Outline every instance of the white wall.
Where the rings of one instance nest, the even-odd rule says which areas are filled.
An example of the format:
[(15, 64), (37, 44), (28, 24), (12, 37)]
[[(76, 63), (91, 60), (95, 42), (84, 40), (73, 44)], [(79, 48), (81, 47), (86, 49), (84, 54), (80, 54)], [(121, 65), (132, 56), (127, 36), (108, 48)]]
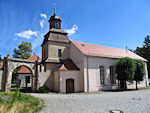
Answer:
[(43, 86), (48, 78), (46, 75), (46, 72), (44, 71), (44, 67), (45, 66), (41, 65), (41, 72), (40, 70), (40, 66), (38, 66), (39, 78), (38, 87), (39, 87)]
[(85, 90), (84, 87), (85, 89), (84, 84), (84, 79), (85, 81), (84, 76), (84, 56), (80, 51), (77, 47), (76, 49), (76, 46), (72, 43), (70, 43), (70, 57), (72, 60), (80, 70), (79, 74), (80, 76), (80, 91), (84, 91)]
[(31, 87), (32, 82), (32, 78), (31, 74), (18, 74), (19, 78), (21, 81), (21, 87), (26, 87), (26, 76), (30, 76), (30, 84), (29, 82), (27, 87)]
[[(95, 91), (104, 90), (108, 90), (115, 89), (119, 87), (118, 84), (118, 80), (116, 80), (117, 85), (111, 85), (110, 80), (110, 75), (109, 75), (110, 73), (109, 68), (110, 66), (114, 66), (114, 68), (115, 68), (115, 64), (117, 60), (117, 59), (104, 58), (98, 57), (88, 57), (88, 66), (89, 82), (89, 91)], [(99, 66), (104, 66), (105, 70), (105, 85), (101, 85), (100, 82), (100, 75)], [(84, 71), (85, 85), (86, 89), (88, 85), (87, 84), (87, 57), (84, 57)], [(147, 79), (148, 75), (146, 74), (145, 78), (146, 80), (143, 80), (145, 81), (139, 83), (138, 86), (139, 87), (145, 87), (147, 86)], [(135, 81), (134, 84), (130, 84), (126, 83), (129, 84), (126, 86), (130, 89), (131, 88), (135, 88)], [(116, 76), (116, 75), (114, 72), (115, 76)], [(114, 70), (115, 73), (115, 69)]]
[(80, 73), (79, 75), (80, 71), (72, 70), (70, 71), (60, 71), (60, 93), (66, 93), (66, 80), (69, 79), (74, 79), (74, 90), (75, 92), (79, 92), (80, 90)]

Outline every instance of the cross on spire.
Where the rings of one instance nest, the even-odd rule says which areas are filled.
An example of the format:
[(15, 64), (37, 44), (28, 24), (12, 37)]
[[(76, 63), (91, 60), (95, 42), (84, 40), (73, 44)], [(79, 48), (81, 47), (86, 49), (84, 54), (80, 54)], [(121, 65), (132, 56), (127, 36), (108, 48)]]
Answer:
[(56, 4), (54, 2), (54, 15), (56, 15)]

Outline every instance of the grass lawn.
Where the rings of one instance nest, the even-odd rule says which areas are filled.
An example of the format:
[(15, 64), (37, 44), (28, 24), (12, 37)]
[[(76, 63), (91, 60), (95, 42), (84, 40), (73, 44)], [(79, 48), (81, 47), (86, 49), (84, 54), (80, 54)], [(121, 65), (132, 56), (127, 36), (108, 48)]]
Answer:
[(40, 111), (44, 106), (44, 101), (32, 96), (28, 94), (26, 94), (20, 93), (19, 89), (16, 90), (18, 91), (12, 92), (0, 92), (0, 113), (36, 113)]

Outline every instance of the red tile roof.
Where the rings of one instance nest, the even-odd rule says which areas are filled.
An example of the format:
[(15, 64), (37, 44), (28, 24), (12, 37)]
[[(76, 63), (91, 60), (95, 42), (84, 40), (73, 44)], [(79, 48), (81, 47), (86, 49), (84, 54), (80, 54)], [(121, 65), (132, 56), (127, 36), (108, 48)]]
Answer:
[[(28, 67), (23, 66), (22, 65), (18, 73), (27, 74), (32, 72), (27, 68)], [(43, 59), (39, 58), (35, 53), (26, 60), (28, 60), (37, 61), (37, 59), (40, 63), (42, 60)], [(38, 60), (38, 59), (39, 59), (40, 60)]]
[(79, 70), (79, 69), (74, 63), (71, 59), (66, 59), (68, 60), (65, 60), (63, 65), (60, 65), (62, 66), (56, 69), (58, 70), (64, 70), (62, 71), (71, 70)]
[[(26, 60), (38, 61), (37, 60), (40, 62), (42, 61), (41, 57), (40, 59), (35, 53)], [(39, 60), (37, 59), (39, 58)]]
[(60, 63), (60, 62), (59, 58), (49, 58), (44, 61), (47, 63)]
[(23, 74), (28, 74), (32, 72), (25, 66), (21, 66), (21, 67), (18, 73)]
[(124, 49), (116, 48), (108, 47), (97, 45), (85, 43), (73, 41), (70, 42), (73, 43), (84, 55), (91, 56), (105, 57), (108, 58), (116, 58), (129, 57), (135, 59), (144, 60), (142, 61), (147, 61), (147, 60), (136, 54), (128, 50)]

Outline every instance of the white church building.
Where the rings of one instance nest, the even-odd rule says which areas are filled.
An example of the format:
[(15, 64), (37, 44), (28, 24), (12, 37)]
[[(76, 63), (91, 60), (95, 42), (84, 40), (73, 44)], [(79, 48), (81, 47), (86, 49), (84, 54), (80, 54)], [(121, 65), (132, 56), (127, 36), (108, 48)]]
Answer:
[[(47, 87), (52, 91), (64, 93), (75, 92), (90, 92), (104, 90), (109, 90), (118, 89), (119, 87), (119, 83), (117, 79), (116, 80), (115, 68), (115, 64), (119, 57), (120, 58), (125, 57), (129, 57), (133, 59), (137, 59), (141, 60), (145, 62), (146, 75), (144, 79), (144, 81), (138, 83), (138, 87), (147, 87), (148, 85), (148, 79), (147, 66), (146, 64), (147, 60), (136, 54), (126, 49), (123, 49), (108, 47), (97, 45), (85, 43), (73, 41), (68, 39), (67, 33), (62, 30), (61, 29), (61, 19), (57, 16), (55, 11), (53, 16), (51, 16), (49, 21), (50, 25), (48, 33), (46, 34), (42, 44), (42, 62), (44, 66), (44, 68), (45, 74), (39, 76), (39, 85), (43, 87), (43, 85)], [(135, 88), (135, 82), (128, 82), (127, 84), (127, 88)]]
[[(147, 87), (149, 84), (148, 80), (147, 65), (147, 60), (132, 52), (126, 49), (122, 49), (102, 46), (74, 41), (70, 40), (66, 32), (61, 29), (61, 20), (54, 11), (54, 15), (51, 16), (49, 22), (50, 24), (48, 33), (44, 37), (41, 47), (42, 47), (42, 59), (35, 55), (35, 54), (28, 59), (9, 58), (10, 56), (5, 57), (3, 62), (0, 62), (0, 90), (5, 91), (10, 91), (11, 89), (12, 74), (14, 69), (18, 67), (24, 66), (24, 68), (21, 72), (19, 76), (20, 77), (21, 85), (24, 84), (24, 86), (31, 86), (32, 93), (33, 92), (37, 91), (38, 88), (43, 86), (48, 88), (51, 91), (63, 93), (84, 92), (92, 92), (104, 90), (113, 90), (121, 88), (119, 82), (116, 78), (117, 76), (115, 72), (115, 66), (116, 62), (119, 58), (128, 57), (141, 60), (145, 62), (145, 69), (146, 75), (144, 78), (144, 80), (138, 83), (138, 87)], [(127, 89), (132, 88), (132, 89), (136, 87), (134, 81), (129, 81), (131, 82), (127, 82)], [(25, 71), (25, 67), (28, 70), (30, 71)]]

